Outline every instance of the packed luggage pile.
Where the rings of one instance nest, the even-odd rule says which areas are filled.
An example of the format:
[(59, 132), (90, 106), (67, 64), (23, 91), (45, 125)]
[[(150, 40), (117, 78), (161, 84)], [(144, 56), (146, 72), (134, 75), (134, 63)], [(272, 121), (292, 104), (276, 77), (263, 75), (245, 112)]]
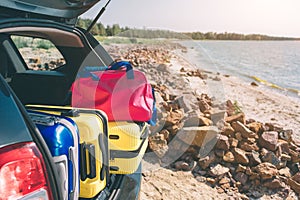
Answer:
[(129, 62), (117, 62), (109, 67), (86, 67), (78, 73), (78, 77), (71, 88), (72, 96), (72, 105), (64, 106), (38, 105), (27, 105), (26, 107), (29, 115), (38, 128), (47, 144), (56, 164), (61, 184), (61, 190), (64, 195), (64, 199), (93, 198), (99, 194), (108, 184), (111, 174), (133, 174), (139, 167), (142, 159), (148, 145), (149, 125), (154, 125), (156, 119), (154, 94), (151, 86), (142, 72), (133, 70)]

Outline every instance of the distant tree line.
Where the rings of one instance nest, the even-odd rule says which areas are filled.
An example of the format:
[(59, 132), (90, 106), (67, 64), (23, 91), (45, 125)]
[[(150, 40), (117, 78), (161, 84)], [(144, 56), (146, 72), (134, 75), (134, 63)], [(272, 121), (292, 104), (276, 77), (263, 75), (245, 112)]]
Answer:
[[(127, 27), (122, 27), (118, 24), (113, 24), (112, 26), (108, 25), (106, 27), (101, 23), (96, 23), (94, 27), (91, 30), (91, 34), (95, 35), (106, 36), (116, 36), (135, 38), (163, 38), (182, 39), (205, 40), (300, 40), (300, 38), (278, 37), (264, 35), (258, 34), (247, 34), (249, 35), (234, 33), (230, 33), (224, 32), (226, 33), (206, 32), (207, 33), (200, 32), (196, 32), (180, 33), (171, 31), (161, 30), (136, 29), (134, 29)], [(85, 19), (79, 18), (77, 22), (77, 26), (85, 29), (92, 23), (92, 19)]]
[(124, 37), (137, 38), (150, 38), (148, 39), (158, 38), (177, 39), (190, 39), (187, 35), (180, 33), (171, 31), (163, 30), (157, 30), (139, 29), (130, 29), (130, 30), (123, 32), (121, 32), (118, 36)]
[(228, 32), (223, 33), (209, 32), (204, 33), (200, 32), (188, 32), (190, 33), (185, 33), (187, 36), (195, 40), (299, 40), (300, 38), (279, 37), (270, 36), (258, 34), (250, 34), (244, 35), (246, 34), (230, 33), (226, 33)]
[[(122, 28), (118, 25), (120, 24), (113, 24), (112, 26), (108, 25), (106, 27), (101, 23), (96, 23), (91, 30), (91, 34), (95, 35), (106, 36), (114, 36), (119, 34), (122, 32), (128, 31), (130, 29), (127, 27)], [(79, 27), (86, 29), (87, 29), (92, 22), (92, 20), (90, 19), (85, 19), (79, 18), (76, 25)]]

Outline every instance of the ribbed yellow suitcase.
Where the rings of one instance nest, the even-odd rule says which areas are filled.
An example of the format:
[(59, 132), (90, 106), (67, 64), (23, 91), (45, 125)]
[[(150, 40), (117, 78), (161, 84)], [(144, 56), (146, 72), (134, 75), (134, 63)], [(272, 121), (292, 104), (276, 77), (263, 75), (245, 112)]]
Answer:
[(106, 115), (102, 111), (93, 109), (86, 109), (58, 106), (27, 105), (27, 109), (35, 110), (43, 112), (61, 115), (69, 117), (73, 119), (79, 128), (80, 142), (80, 192), (79, 196), (83, 198), (92, 198), (96, 196), (100, 191), (104, 189), (108, 181), (109, 175), (109, 170), (108, 166), (109, 162), (108, 139), (108, 124)]
[(135, 172), (140, 164), (148, 145), (148, 137), (149, 131), (148, 127), (146, 123), (122, 122), (109, 122), (108, 125), (109, 144), (110, 158), (109, 163), (110, 169), (110, 173), (115, 174), (130, 174)]

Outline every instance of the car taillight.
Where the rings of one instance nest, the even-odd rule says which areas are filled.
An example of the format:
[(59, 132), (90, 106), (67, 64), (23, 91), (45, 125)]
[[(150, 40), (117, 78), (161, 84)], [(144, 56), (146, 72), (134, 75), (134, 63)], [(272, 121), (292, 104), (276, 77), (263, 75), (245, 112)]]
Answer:
[(30, 142), (31, 143), (20, 143), (1, 148), (0, 149), (0, 200), (24, 199), (38, 199), (36, 200), (52, 199), (47, 178), (47, 174), (45, 168), (45, 164), (42, 156), (35, 144)]

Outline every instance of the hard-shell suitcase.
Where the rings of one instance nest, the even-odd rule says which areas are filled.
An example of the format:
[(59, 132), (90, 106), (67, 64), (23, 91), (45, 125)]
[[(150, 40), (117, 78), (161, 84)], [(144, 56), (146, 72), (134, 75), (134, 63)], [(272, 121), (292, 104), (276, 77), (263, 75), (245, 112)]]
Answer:
[(141, 123), (127, 122), (123, 121), (121, 122), (109, 122), (109, 127), (108, 131), (109, 137), (109, 142), (110, 158), (109, 163), (110, 169), (110, 173), (115, 174), (130, 174), (135, 172), (140, 164), (148, 145), (148, 137), (149, 131), (148, 127), (146, 123)]
[(59, 106), (50, 106), (32, 105), (28, 105), (27, 108), (40, 111), (69, 117), (74, 120), (78, 127), (80, 136), (80, 192), (79, 197), (86, 198), (92, 198), (96, 196), (100, 191), (104, 189), (108, 181), (109, 175), (109, 168), (108, 166), (109, 162), (108, 139), (107, 119), (106, 115), (102, 111), (93, 109), (82, 109), (69, 107)]
[(110, 150), (116, 150), (133, 151), (138, 149), (142, 143), (144, 138), (148, 137), (148, 133), (149, 133), (146, 123), (138, 123), (123, 121), (118, 121), (116, 122), (108, 122), (109, 147)]
[(75, 200), (73, 199), (78, 199), (79, 193), (79, 132), (76, 123), (72, 120), (68, 118), (55, 115), (38, 112), (28, 111), (29, 115), (39, 130), (45, 141), (52, 155), (57, 168), (60, 180), (61, 185), (61, 189), (63, 193), (64, 199)]

